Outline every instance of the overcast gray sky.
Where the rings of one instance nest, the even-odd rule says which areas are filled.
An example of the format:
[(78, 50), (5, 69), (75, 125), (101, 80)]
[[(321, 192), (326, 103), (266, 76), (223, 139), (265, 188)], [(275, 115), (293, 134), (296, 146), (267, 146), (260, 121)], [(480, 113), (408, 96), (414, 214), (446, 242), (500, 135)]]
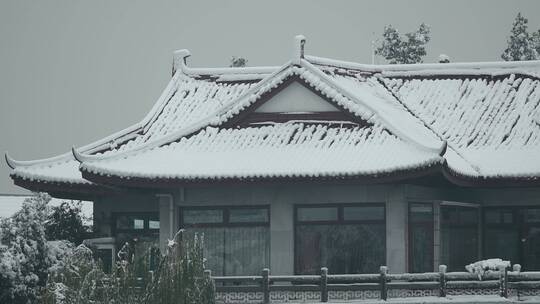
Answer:
[[(81, 146), (138, 122), (150, 108), (170, 79), (172, 50), (188, 47), (192, 54), (189, 64), (193, 66), (226, 66), (233, 55), (247, 57), (250, 65), (281, 65), (288, 59), (292, 46), (292, 36), (301, 33), (307, 37), (306, 53), (314, 55), (367, 63), (371, 62), (371, 40), (381, 35), (384, 25), (392, 24), (402, 32), (414, 30), (422, 21), (431, 26), (432, 36), (425, 62), (434, 62), (440, 53), (448, 54), (453, 61), (494, 61), (499, 59), (513, 20), (520, 10), (529, 20), (530, 30), (540, 28), (540, 1), (461, 1), (457, 0), (437, 1), (275, 1), (144, 1), (124, 0), (120, 1), (98, 0), (91, 1), (65, 0), (42, 1), (0, 0), (0, 152), (8, 150), (15, 159), (26, 160), (48, 157), (68, 151), (71, 146)], [(12, 185), (8, 169), (2, 159), (0, 167), (0, 193), (22, 193), (22, 189)]]

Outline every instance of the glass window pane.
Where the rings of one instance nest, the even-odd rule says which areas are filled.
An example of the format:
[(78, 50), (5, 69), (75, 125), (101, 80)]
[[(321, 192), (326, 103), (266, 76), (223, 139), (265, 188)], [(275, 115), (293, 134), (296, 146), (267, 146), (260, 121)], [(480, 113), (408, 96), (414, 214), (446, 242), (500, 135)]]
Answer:
[(338, 207), (302, 207), (297, 209), (297, 216), (299, 221), (338, 221)]
[(410, 217), (412, 218), (408, 219), (413, 222), (432, 222), (433, 220), (433, 208), (431, 204), (411, 204), (410, 207)]
[(474, 224), (478, 222), (478, 209), (474, 208), (463, 208), (463, 209), (458, 212), (457, 211), (458, 220), (463, 223), (470, 223)]
[(344, 207), (344, 220), (384, 220), (384, 206), (360, 206), (358, 207)]
[(525, 219), (527, 223), (536, 223), (540, 222), (540, 209), (525, 209), (526, 214)]
[(433, 208), (432, 204), (411, 203), (409, 206), (409, 248), (410, 260), (409, 271), (414, 272), (428, 272), (433, 271), (434, 235), (434, 227)]
[(149, 217), (148, 229), (152, 229), (156, 230), (160, 228), (160, 223), (159, 216), (156, 212), (156, 214), (151, 214)]
[(160, 222), (159, 220), (155, 221), (157, 220), (150, 220), (149, 223), (149, 229), (159, 229), (160, 227)]
[(261, 222), (265, 223), (268, 222), (268, 209), (264, 208), (265, 209), (259, 208), (254, 208), (238, 209), (234, 208), (229, 210), (229, 222), (234, 223), (251, 222), (249, 223), (257, 222)]
[(183, 224), (191, 224), (212, 223), (223, 223), (223, 210), (219, 209), (184, 209), (183, 212)]
[(144, 229), (144, 220), (142, 219), (134, 219), (133, 222), (133, 228), (136, 229)]
[(264, 225), (259, 227), (232, 227), (225, 230), (225, 275), (259, 275), (262, 269), (269, 266), (269, 249), (270, 239), (269, 228)]
[(117, 229), (126, 230), (130, 230), (134, 229), (136, 230), (140, 230), (144, 229), (144, 217), (139, 215), (118, 215), (116, 221), (116, 227)]
[(453, 220), (447, 222), (443, 222), (441, 226), (441, 263), (448, 266), (448, 271), (464, 271), (466, 265), (478, 260), (478, 237), (479, 233), (477, 225), (478, 223), (478, 209), (459, 206), (441, 206), (441, 214), (443, 219), (449, 218)]
[(295, 243), (295, 272), (298, 274), (318, 274), (321, 267), (327, 267), (331, 273), (377, 273), (379, 267), (385, 263), (385, 227), (384, 223), (366, 224), (326, 225), (298, 225), (296, 228)]
[(485, 212), (485, 223), (490, 224), (496, 224), (501, 222), (500, 214), (500, 210), (487, 209)]
[(433, 262), (433, 225), (415, 224), (409, 227), (410, 239), (410, 247), (411, 260), (410, 271), (416, 273), (433, 271), (434, 267)]
[(185, 237), (188, 242), (193, 241), (195, 237), (203, 240), (203, 254), (206, 261), (206, 267), (211, 270), (213, 275), (220, 276), (224, 275), (224, 254), (225, 250), (224, 243), (225, 228), (219, 227), (205, 227), (203, 228), (187, 228)]
[(484, 235), (484, 258), (500, 258), (504, 260), (508, 260), (514, 263), (520, 262), (520, 255), (519, 251), (521, 244), (518, 227), (507, 226), (505, 227), (486, 227)]

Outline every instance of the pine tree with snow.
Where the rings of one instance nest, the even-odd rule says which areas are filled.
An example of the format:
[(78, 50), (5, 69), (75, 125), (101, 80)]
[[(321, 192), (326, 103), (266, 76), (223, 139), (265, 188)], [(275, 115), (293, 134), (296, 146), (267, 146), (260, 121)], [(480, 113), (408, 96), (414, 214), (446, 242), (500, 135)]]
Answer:
[(519, 13), (518, 14), (513, 23), (511, 33), (507, 41), (508, 45), (500, 57), (506, 61), (517, 61), (534, 60), (539, 59), (539, 54), (535, 48), (533, 36), (528, 33), (528, 20)]
[(245, 67), (247, 64), (248, 60), (242, 57), (239, 57), (233, 56), (231, 59), (229, 67)]
[(394, 27), (390, 25), (385, 26), (383, 34), (383, 39), (380, 46), (375, 51), (377, 55), (380, 55), (386, 59), (391, 64), (404, 64), (421, 63), (423, 58), (426, 54), (425, 46), (430, 40), (430, 27), (424, 23), (422, 23), (417, 31), (406, 33), (403, 38)]

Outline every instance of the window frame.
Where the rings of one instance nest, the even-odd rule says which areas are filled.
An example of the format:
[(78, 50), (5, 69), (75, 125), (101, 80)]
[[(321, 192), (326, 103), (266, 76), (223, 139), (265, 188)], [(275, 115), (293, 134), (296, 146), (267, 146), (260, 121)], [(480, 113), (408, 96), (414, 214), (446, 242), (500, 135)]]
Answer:
[[(431, 231), (431, 245), (430, 250), (431, 264), (432, 266), (430, 271), (433, 271), (434, 267), (435, 255), (435, 207), (433, 203), (425, 202), (421, 202), (412, 201), (408, 202), (407, 225), (407, 234), (408, 238), (406, 248), (407, 246), (407, 254), (408, 252), (407, 263), (408, 271), (411, 272), (413, 271), (413, 261), (412, 257), (413, 253), (412, 238), (412, 232), (411, 225), (421, 226)], [(427, 206), (431, 207), (431, 220), (412, 221), (412, 209), (413, 205), (420, 205)]]
[[(160, 222), (160, 228), (161, 226), (161, 221), (159, 217), (159, 211), (151, 212), (153, 211), (147, 211), (143, 212), (112, 212), (111, 215), (112, 222), (111, 225), (111, 231), (113, 236), (117, 236), (119, 233), (134, 234), (146, 235), (150, 234), (159, 233), (161, 229), (150, 229), (149, 224), (150, 221), (153, 216), (157, 215), (157, 217)], [(117, 227), (117, 219), (122, 216), (139, 216), (144, 220), (143, 229), (125, 229)]]
[[(270, 205), (248, 205), (244, 206), (240, 205), (228, 205), (226, 206), (181, 206), (179, 213), (179, 222), (181, 228), (204, 228), (233, 227), (246, 227), (265, 226), (270, 227)], [(185, 224), (183, 218), (184, 210), (221, 210), (223, 215), (222, 222), (218, 223), (205, 223)], [(267, 217), (267, 222), (230, 222), (230, 211), (235, 209), (261, 209), (266, 211)]]
[[(271, 257), (271, 239), (270, 222), (271, 220), (270, 205), (267, 204), (263, 205), (229, 205), (217, 206), (213, 205), (197, 206), (181, 206), (178, 211), (179, 219), (179, 224), (181, 229), (198, 228), (222, 228), (261, 227), (266, 227), (268, 230), (268, 245), (269, 257), (268, 264), (270, 267)], [(221, 210), (223, 215), (221, 223), (205, 223), (185, 224), (183, 217), (185, 209), (190, 210)], [(261, 209), (266, 211), (267, 217), (267, 222), (230, 222), (230, 210), (234, 210), (237, 209)], [(223, 259), (225, 260), (226, 249), (223, 252)], [(223, 271), (225, 274), (225, 263), (223, 265)]]
[[(366, 203), (342, 203), (302, 204), (295, 204), (293, 210), (293, 232), (292, 230), (293, 238), (293, 273), (296, 275), (302, 275), (297, 272), (297, 260), (296, 256), (298, 248), (297, 247), (297, 230), (298, 226), (323, 225), (339, 225), (362, 224), (384, 224), (384, 237), (383, 241), (384, 245), (385, 262), (387, 259), (386, 255), (387, 253), (387, 231), (386, 222), (387, 218), (386, 209), (386, 202), (368, 202)], [(298, 208), (327, 208), (329, 207), (334, 207), (338, 208), (338, 217), (337, 221), (298, 221)], [(344, 220), (344, 207), (383, 207), (383, 220)]]
[[(368, 203), (333, 203), (317, 204), (298, 204), (294, 205), (294, 229), (296, 229), (297, 225), (327, 225), (338, 224), (342, 225), (347, 224), (353, 224), (386, 223), (386, 205), (384, 202), (380, 203), (375, 203), (372, 202)], [(380, 220), (344, 220), (344, 207), (383, 207), (383, 218)], [(305, 208), (327, 208), (329, 207), (333, 207), (337, 208), (337, 220), (325, 221), (302, 221), (298, 220), (298, 209)]]

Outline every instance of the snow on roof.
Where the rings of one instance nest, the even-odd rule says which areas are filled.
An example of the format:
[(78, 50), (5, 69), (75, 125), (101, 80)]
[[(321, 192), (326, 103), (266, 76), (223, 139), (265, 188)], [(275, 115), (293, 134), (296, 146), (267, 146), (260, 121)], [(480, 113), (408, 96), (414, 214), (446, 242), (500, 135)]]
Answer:
[(473, 77), (440, 79), (411, 79), (383, 78), (385, 85), (409, 110), (442, 138), (448, 142), (448, 146), (475, 168), (476, 173), (470, 172), (470, 168), (466, 168), (451, 155), (448, 159), (449, 166), (456, 171), (484, 177), (539, 175), (540, 171), (540, 95), (540, 80), (526, 76), (518, 76), (510, 74), (502, 78), (496, 79), (477, 78)]
[[(198, 80), (180, 72), (174, 75), (166, 89), (150, 113), (139, 123), (104, 139), (84, 147), (78, 150), (89, 154), (102, 155), (109, 155), (133, 149), (147, 142), (156, 140), (189, 125), (221, 107), (233, 102), (254, 84), (250, 81), (245, 83), (239, 81), (232, 83), (207, 80)], [(62, 155), (48, 159), (26, 162), (15, 161), (8, 158), (8, 162), (15, 168), (11, 175), (25, 180), (38, 181), (57, 182), (83, 185), (92, 183), (82, 178), (79, 168), (79, 162), (74, 158), (72, 153), (67, 153)]]
[[(392, 65), (368, 65), (303, 55), (303, 48), (296, 48), (293, 60), (279, 67), (213, 68), (190, 68), (184, 63), (190, 52), (182, 51), (175, 55), (174, 76), (153, 108), (141, 122), (108, 137), (79, 149), (77, 153), (68, 153), (46, 160), (26, 162), (18, 162), (6, 157), (10, 166), (15, 167), (12, 177), (36, 181), (93, 184), (81, 176), (79, 165), (86, 170), (123, 174), (153, 175), (197, 176), (196, 168), (180, 160), (173, 150), (201, 165), (201, 176), (210, 177), (210, 172), (222, 176), (257, 176), (264, 173), (276, 175), (331, 174), (359, 174), (403, 168), (413, 164), (423, 165), (428, 158), (443, 153), (449, 168), (454, 172), (471, 177), (503, 177), (540, 176), (540, 163), (537, 159), (540, 145), (540, 61), (497, 63), (467, 63)], [(257, 168), (252, 147), (244, 151), (234, 148), (248, 135), (257, 138), (261, 132), (281, 136), (289, 129), (296, 128), (302, 132), (311, 132), (309, 128), (295, 124), (283, 126), (249, 128), (245, 131), (225, 129), (224, 123), (250, 107), (264, 95), (277, 88), (289, 77), (299, 77), (320, 94), (354, 116), (388, 131), (395, 140), (387, 142), (390, 149), (404, 144), (419, 157), (404, 165), (399, 157), (385, 158), (384, 153), (379, 153), (381, 160), (367, 163), (353, 157), (353, 152), (347, 152), (352, 166), (348, 168), (338, 160), (329, 162), (334, 168), (324, 165), (307, 168), (309, 160), (299, 161), (297, 167), (289, 165), (298, 172), (286, 171), (278, 159), (285, 159), (284, 153), (295, 155), (300, 148), (273, 144), (264, 146), (275, 153), (274, 168)], [(253, 161), (249, 171), (232, 172), (224, 160), (214, 170), (205, 166), (202, 159), (193, 154), (193, 147), (206, 147), (203, 141), (212, 139), (208, 133), (224, 140), (226, 153), (211, 152), (214, 157), (235, 162), (233, 152)], [(313, 155), (325, 159), (342, 150), (329, 149), (326, 153), (318, 148), (311, 151), (310, 141), (301, 141)], [(168, 159), (182, 165), (166, 167), (153, 160), (154, 154), (162, 157), (160, 161)], [(359, 154), (377, 150), (381, 147), (372, 141), (365, 141), (375, 148), (366, 148)], [(359, 129), (348, 136), (363, 136), (365, 129)], [(151, 172), (146, 164), (156, 162), (156, 172)], [(357, 147), (347, 146), (348, 151), (356, 151)], [(194, 146), (194, 139), (202, 141)], [(316, 128), (330, 128), (322, 125)]]
[(443, 160), (438, 154), (421, 150), (391, 134), (381, 126), (347, 128), (341, 127), (332, 127), (320, 124), (308, 125), (301, 123), (277, 123), (272, 125), (237, 129), (208, 127), (196, 134), (165, 146), (139, 152), (127, 157), (114, 158), (85, 162), (81, 166), (81, 170), (103, 175), (136, 178), (196, 180), (237, 178), (242, 179), (273, 178), (358, 176), (382, 174), (440, 164)]

